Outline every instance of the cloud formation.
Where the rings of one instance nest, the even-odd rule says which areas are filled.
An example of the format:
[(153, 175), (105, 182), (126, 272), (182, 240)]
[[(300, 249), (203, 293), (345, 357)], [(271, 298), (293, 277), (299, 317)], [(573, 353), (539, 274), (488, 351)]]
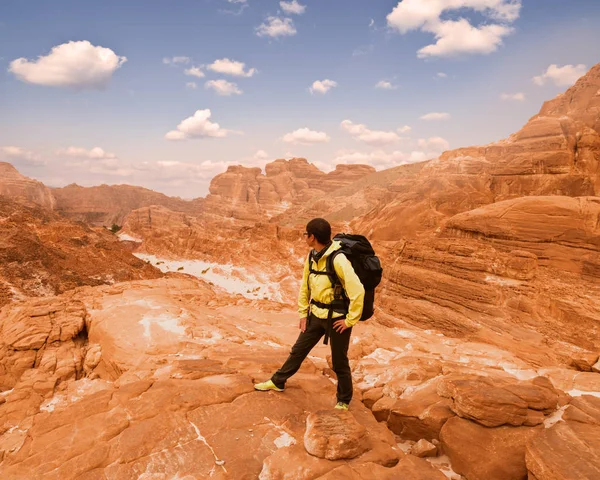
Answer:
[(176, 56), (172, 57), (167, 57), (163, 58), (163, 63), (167, 65), (185, 64), (189, 64), (191, 61), (190, 57), (184, 56)]
[(310, 145), (329, 142), (331, 138), (324, 132), (320, 132), (311, 130), (308, 128), (301, 128), (285, 135), (282, 140), (287, 143), (297, 144)]
[(116, 55), (111, 49), (93, 45), (88, 41), (72, 41), (53, 47), (48, 55), (39, 57), (35, 60), (29, 60), (22, 58), (14, 60), (10, 63), (9, 70), (21, 81), (32, 84), (57, 87), (69, 87), (77, 89), (102, 89), (107, 85), (115, 72), (127, 61), (126, 57)]
[(256, 28), (256, 34), (260, 37), (269, 37), (274, 38), (286, 36), (294, 36), (297, 32), (293, 22), (291, 18), (269, 16), (263, 24)]
[(210, 70), (219, 73), (227, 75), (242, 77), (252, 77), (256, 72), (256, 68), (251, 68), (246, 71), (245, 68), (245, 63), (228, 59), (229, 58), (223, 58), (216, 61), (206, 67)]
[(95, 147), (89, 150), (84, 148), (72, 146), (64, 149), (59, 149), (56, 153), (57, 155), (62, 157), (81, 158), (104, 160), (105, 159), (115, 159), (117, 158), (115, 154), (104, 151), (101, 147)]
[(396, 142), (401, 139), (396, 132), (390, 131), (380, 131), (370, 130), (365, 124), (356, 124), (349, 120), (344, 120), (341, 124), (341, 128), (352, 136), (357, 140), (370, 145), (377, 146), (385, 145)]
[(238, 88), (237, 84), (223, 79), (213, 80), (205, 82), (205, 88), (214, 90), (218, 95), (223, 96), (240, 95), (244, 92)]
[(176, 129), (169, 132), (164, 136), (168, 140), (182, 140), (198, 138), (220, 138), (225, 137), (231, 132), (220, 127), (219, 123), (214, 123), (209, 120), (212, 114), (210, 109), (197, 110), (194, 115), (185, 119), (178, 125)]
[(545, 85), (549, 81), (553, 83), (557, 86), (571, 86), (582, 76), (587, 72), (587, 68), (585, 64), (573, 65), (565, 65), (561, 67), (552, 63), (542, 75), (534, 77), (533, 81), (536, 85), (541, 86)]
[(204, 72), (202, 71), (200, 67), (192, 67), (184, 70), (184, 74), (188, 76), (193, 76), (199, 78), (204, 78), (205, 76)]
[(306, 6), (301, 4), (296, 0), (290, 1), (280, 1), (280, 6), (284, 12), (289, 15), (291, 14), (302, 15), (306, 10)]
[[(437, 42), (420, 49), (417, 54), (420, 58), (437, 56), (445, 57), (463, 54), (488, 54), (494, 52), (502, 44), (503, 38), (514, 32), (510, 24), (519, 18), (521, 7), (521, 0), (401, 0), (387, 17), (388, 25), (402, 34), (417, 30), (433, 34)], [(468, 19), (464, 18), (442, 20), (442, 15), (447, 12), (463, 9), (471, 9), (497, 23), (482, 22), (479, 26), (473, 25)]]
[(391, 82), (382, 80), (375, 85), (375, 88), (379, 89), (388, 90), (393, 90), (397, 89), (397, 86), (393, 85)]
[(446, 120), (451, 118), (451, 114), (444, 112), (432, 112), (419, 117), (423, 120), (429, 121), (436, 120)]
[(332, 80), (326, 79), (321, 81), (315, 81), (312, 85), (309, 90), (312, 95), (316, 93), (321, 94), (326, 94), (329, 90), (338, 86), (337, 82)]
[(3, 158), (11, 162), (16, 163), (22, 164), (30, 166), (41, 166), (46, 164), (47, 162), (44, 160), (37, 154), (31, 151), (15, 146), (4, 146), (0, 148), (0, 153)]
[(525, 100), (525, 96), (524, 94), (519, 92), (519, 93), (510, 94), (504, 93), (502, 93), (500, 97), (502, 100), (509, 101), (523, 101)]

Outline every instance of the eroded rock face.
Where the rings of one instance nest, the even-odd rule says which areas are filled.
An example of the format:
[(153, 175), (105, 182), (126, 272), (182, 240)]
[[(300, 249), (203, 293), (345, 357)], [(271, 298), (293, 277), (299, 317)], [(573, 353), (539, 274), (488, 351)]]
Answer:
[(0, 194), (12, 200), (25, 205), (32, 206), (37, 206), (51, 210), (55, 207), (55, 200), (49, 188), (37, 181), (21, 175), (10, 163), (0, 162)]
[(282, 213), (293, 205), (305, 203), (314, 198), (351, 184), (362, 177), (375, 172), (375, 168), (365, 165), (338, 165), (334, 171), (326, 174), (303, 158), (295, 158), (288, 160), (280, 159), (266, 165), (264, 175), (260, 168), (251, 168), (240, 166), (230, 166), (226, 172), (215, 177), (210, 184), (210, 194), (206, 199), (211, 211), (224, 216), (245, 220), (256, 220)]
[(25, 207), (0, 196), (0, 307), (9, 302), (30, 296), (35, 297), (53, 295), (84, 285), (99, 285), (134, 279), (149, 278), (158, 278), (163, 275), (158, 270), (133, 256), (112, 233), (104, 229), (95, 229), (63, 219), (51, 212), (37, 208)]
[(114, 224), (122, 226), (125, 218), (130, 212), (137, 209), (154, 205), (163, 206), (177, 212), (184, 212), (190, 214), (201, 214), (203, 210), (203, 199), (197, 199), (190, 201), (186, 201), (179, 198), (171, 197), (145, 188), (126, 185), (104, 185), (93, 187), (83, 187), (74, 184), (61, 188), (56, 188), (51, 191), (56, 200), (56, 210), (64, 216), (73, 220), (86, 222), (91, 225), (110, 227)]
[(366, 429), (358, 423), (350, 412), (320, 411), (308, 416), (306, 431), (304, 438), (304, 445), (308, 453), (317, 457), (329, 460), (348, 459), (354, 458), (362, 454), (370, 448)]

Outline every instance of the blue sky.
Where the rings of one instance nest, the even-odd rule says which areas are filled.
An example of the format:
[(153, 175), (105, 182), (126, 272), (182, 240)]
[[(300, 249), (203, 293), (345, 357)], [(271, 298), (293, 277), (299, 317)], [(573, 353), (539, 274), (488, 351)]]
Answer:
[(554, 97), (600, 59), (600, 1), (589, 0), (551, 0), (301, 0), (282, 2), (275, 0), (105, 0), (98, 2), (75, 0), (4, 0), (0, 5), (0, 147), (0, 160), (10, 161), (25, 174), (53, 186), (128, 183), (187, 198), (206, 195), (210, 179), (231, 164), (260, 166), (279, 157), (302, 156), (327, 171), (339, 163), (370, 163), (379, 169), (437, 156), (443, 149), (490, 143), (518, 130), (540, 107), (543, 101)]

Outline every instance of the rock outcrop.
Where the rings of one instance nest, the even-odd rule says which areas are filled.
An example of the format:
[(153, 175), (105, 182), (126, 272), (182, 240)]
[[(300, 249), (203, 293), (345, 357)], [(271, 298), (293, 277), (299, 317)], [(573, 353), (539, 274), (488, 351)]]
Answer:
[(158, 278), (163, 275), (158, 270), (133, 256), (129, 250), (108, 230), (101, 228), (96, 229), (64, 219), (52, 212), (43, 209), (26, 207), (0, 196), (0, 307), (12, 300), (31, 297), (55, 295), (80, 286), (89, 285), (99, 285), (134, 279)]
[(266, 165), (264, 175), (260, 168), (249, 168), (241, 166), (230, 166), (225, 173), (216, 176), (211, 182), (210, 193), (206, 198), (207, 206), (213, 213), (244, 220), (260, 220), (283, 212), (293, 205), (299, 205), (353, 183), (364, 176), (375, 172), (375, 168), (365, 165), (338, 165), (334, 171), (326, 174), (303, 158), (294, 158), (289, 160), (280, 159)]
[(83, 187), (74, 184), (65, 187), (52, 189), (52, 193), (56, 201), (56, 210), (62, 215), (73, 220), (86, 222), (91, 225), (110, 227), (114, 224), (121, 226), (126, 216), (132, 211), (144, 207), (155, 206), (163, 206), (172, 210), (192, 214), (200, 214), (203, 210), (203, 199), (199, 198), (191, 201), (186, 201), (179, 198), (171, 197), (145, 188), (126, 185), (104, 185), (93, 187)]
[(29, 206), (37, 206), (48, 209), (53, 209), (55, 205), (55, 201), (50, 189), (40, 182), (21, 175), (10, 163), (0, 162), (0, 194), (19, 203)]

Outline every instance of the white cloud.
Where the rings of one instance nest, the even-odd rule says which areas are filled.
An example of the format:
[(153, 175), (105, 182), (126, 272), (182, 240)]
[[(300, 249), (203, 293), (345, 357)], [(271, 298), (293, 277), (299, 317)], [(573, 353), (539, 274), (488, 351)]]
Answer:
[(221, 128), (219, 124), (214, 123), (209, 120), (212, 114), (210, 109), (205, 109), (203, 110), (197, 110), (194, 115), (185, 119), (178, 125), (176, 130), (172, 130), (165, 135), (166, 140), (182, 140), (196, 138), (214, 137), (218, 138), (227, 136), (231, 132)]
[(471, 53), (488, 54), (497, 50), (498, 46), (502, 44), (502, 38), (513, 32), (513, 28), (503, 25), (494, 24), (477, 27), (472, 26), (466, 19), (461, 19), (457, 21), (445, 21), (430, 27), (425, 28), (436, 36), (437, 42), (420, 49), (417, 54), (419, 58), (423, 58), (436, 56), (443, 57), (452, 56), (465, 53)]
[(439, 72), (435, 75), (439, 78), (447, 78), (448, 75), (446, 73), (442, 72)]
[(398, 128), (397, 131), (402, 134), (410, 132), (412, 129), (410, 126), (406, 125), (405, 126)]
[(297, 31), (291, 18), (271, 17), (266, 18), (265, 22), (255, 29), (259, 37), (264, 37), (266, 36), (274, 38), (282, 36), (291, 36), (296, 35)]
[(204, 78), (205, 76), (204, 72), (202, 71), (200, 67), (192, 67), (184, 70), (184, 74), (189, 76), (193, 76), (199, 78)]
[(189, 57), (183, 56), (176, 56), (172, 57), (167, 57), (163, 58), (163, 63), (167, 65), (176, 64), (188, 64), (192, 61)]
[(251, 68), (247, 71), (245, 71), (245, 63), (232, 60), (227, 58), (223, 58), (215, 61), (207, 67), (209, 69), (215, 72), (223, 74), (228, 75), (243, 77), (252, 77), (256, 72), (256, 68)]
[(161, 180), (169, 182), (172, 185), (177, 184), (177, 181), (182, 181), (181, 185), (184, 185), (186, 181), (210, 180), (217, 174), (226, 170), (230, 163), (228, 162), (207, 160), (200, 163), (195, 163), (176, 161), (159, 161), (152, 163), (146, 163), (138, 165), (137, 169), (143, 171), (150, 171), (159, 175)]
[(325, 132), (320, 132), (311, 130), (307, 128), (301, 128), (287, 134), (283, 137), (283, 141), (287, 143), (300, 144), (308, 145), (329, 142), (330, 138)]
[(240, 95), (244, 92), (239, 89), (236, 83), (230, 82), (223, 79), (213, 80), (205, 82), (205, 88), (214, 90), (218, 95), (223, 96)]
[(445, 139), (441, 137), (431, 137), (428, 139), (419, 139), (418, 144), (419, 148), (432, 152), (437, 152), (441, 153), (447, 150), (451, 147), (450, 146), (449, 142)]
[[(521, 6), (521, 0), (404, 0), (399, 2), (393, 10), (387, 17), (388, 25), (403, 34), (413, 30), (419, 30), (433, 34), (437, 40), (435, 44), (429, 45), (418, 51), (418, 57), (423, 58), (433, 56), (449, 56), (466, 53), (488, 54), (496, 50), (502, 43), (502, 39), (515, 31), (508, 24), (519, 18)], [(474, 26), (465, 18), (460, 18), (456, 20), (441, 20), (443, 13), (462, 9), (471, 9), (499, 23), (487, 23), (483, 22), (478, 26)]]
[(375, 88), (380, 89), (389, 90), (393, 90), (397, 89), (397, 86), (393, 85), (391, 82), (382, 80), (375, 85)]
[(446, 120), (451, 118), (451, 114), (444, 112), (432, 112), (419, 117), (423, 120), (429, 121), (432, 120)]
[(111, 49), (93, 45), (88, 41), (71, 41), (71, 42), (55, 46), (47, 56), (40, 56), (36, 61), (30, 61), (24, 58), (15, 59), (10, 63), (9, 70), (21, 80), (28, 83), (40, 85), (60, 87), (70, 87), (80, 89), (89, 88), (100, 89), (106, 86), (115, 72), (127, 61), (126, 57), (116, 55)]
[(116, 155), (112, 153), (106, 152), (100, 147), (95, 147), (89, 150), (84, 148), (72, 146), (64, 149), (59, 149), (56, 153), (58, 156), (75, 158), (84, 159), (103, 160), (116, 159)]
[(332, 80), (326, 79), (321, 81), (315, 81), (312, 86), (309, 90), (312, 94), (317, 93), (321, 94), (325, 94), (331, 89), (338, 86), (337, 82)]
[(293, 14), (300, 15), (304, 13), (307, 6), (299, 4), (297, 0), (293, 0), (291, 1), (281, 1), (280, 6), (285, 13), (289, 15), (289, 14)]
[(263, 150), (259, 150), (253, 155), (253, 159), (260, 160), (264, 160), (269, 158), (269, 157), (268, 153)]
[(341, 124), (342, 129), (351, 135), (357, 140), (361, 141), (370, 145), (384, 145), (396, 142), (401, 139), (395, 132), (389, 131), (378, 131), (370, 130), (366, 125), (360, 124), (355, 124), (349, 120), (344, 120)]
[(397, 150), (389, 152), (380, 149), (369, 152), (364, 152), (349, 150), (338, 151), (333, 161), (336, 164), (367, 164), (372, 166), (379, 170), (393, 167), (405, 164), (419, 162), (438, 157), (443, 151), (448, 149), (449, 145), (447, 141), (440, 137), (432, 137), (428, 139), (421, 139), (417, 142), (412, 144), (407, 151), (401, 151)]
[(522, 93), (516, 93), (512, 94), (502, 93), (501, 95), (501, 99), (507, 101), (524, 101), (526, 96)]
[(188, 89), (195, 89), (197, 88), (197, 84), (194, 82), (189, 82), (185, 84)]
[(571, 86), (582, 76), (587, 72), (587, 68), (585, 64), (573, 65), (565, 65), (561, 67), (555, 64), (551, 64), (543, 75), (534, 77), (533, 82), (537, 85), (541, 86), (545, 85), (547, 81), (552, 81), (557, 86)]
[(15, 146), (4, 146), (0, 148), (0, 153), (4, 159), (17, 163), (22, 163), (26, 165), (35, 166), (41, 166), (47, 163), (37, 154), (31, 151)]

